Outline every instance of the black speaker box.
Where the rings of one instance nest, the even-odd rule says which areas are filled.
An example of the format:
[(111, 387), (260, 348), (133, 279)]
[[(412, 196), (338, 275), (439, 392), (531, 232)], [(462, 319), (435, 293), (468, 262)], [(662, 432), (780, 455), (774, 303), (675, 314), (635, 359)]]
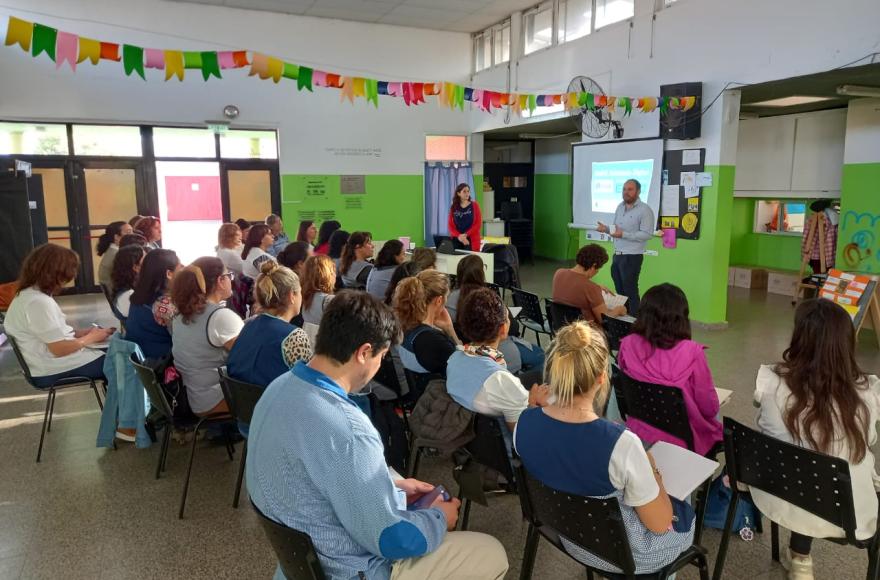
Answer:
[(665, 115), (660, 114), (660, 136), (665, 139), (675, 139), (682, 140), (699, 138), (701, 134), (702, 82), (688, 82), (661, 86), (660, 91), (661, 97), (673, 97), (696, 96), (696, 102), (695, 106), (687, 111), (668, 109)]

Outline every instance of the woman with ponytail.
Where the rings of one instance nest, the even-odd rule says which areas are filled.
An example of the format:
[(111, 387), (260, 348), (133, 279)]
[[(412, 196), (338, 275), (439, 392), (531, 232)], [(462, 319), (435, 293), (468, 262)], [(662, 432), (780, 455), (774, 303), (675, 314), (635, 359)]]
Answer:
[[(229, 354), (227, 368), (230, 377), (264, 387), (289, 370), (298, 361), (308, 362), (312, 353), (310, 341), (304, 330), (288, 322), (299, 314), (302, 302), (302, 296), (299, 278), (291, 269), (273, 262), (265, 262), (261, 267), (261, 273), (256, 281), (254, 290), (255, 298), (260, 306), (260, 313), (246, 322)], [(240, 425), (241, 433), (247, 437), (247, 425)]]
[(97, 255), (101, 257), (98, 272), (98, 280), (100, 284), (111, 289), (111, 278), (114, 260), (119, 249), (119, 244), (122, 237), (133, 232), (133, 228), (129, 224), (123, 221), (117, 221), (109, 224), (106, 228), (104, 233), (99, 238), (96, 249)]
[(369, 232), (358, 231), (351, 234), (343, 248), (338, 269), (345, 288), (365, 290), (368, 277), (373, 265), (367, 261), (373, 254), (373, 247), (372, 238)]
[(167, 356), (171, 353), (172, 343), (169, 327), (176, 311), (170, 297), (168, 289), (175, 274), (182, 266), (175, 252), (167, 249), (149, 250), (143, 260), (130, 299), (130, 309), (126, 320), (125, 335), (126, 339), (137, 344), (147, 358), (159, 359)]
[(193, 413), (201, 416), (228, 411), (219, 383), (217, 369), (225, 364), (228, 352), (232, 347), (243, 326), (241, 318), (232, 310), (225, 307), (224, 301), (231, 296), (233, 273), (227, 270), (222, 261), (215, 257), (201, 257), (176, 274), (172, 283), (171, 298), (178, 312), (172, 321), (172, 352), (175, 364), (187, 389), (188, 400)]
[[(552, 404), (524, 411), (518, 421), (515, 434), (515, 448), (529, 474), (547, 486), (565, 493), (588, 497), (614, 497), (618, 499), (637, 574), (652, 574), (670, 563), (692, 544), (695, 518), (693, 510), (687, 503), (670, 499), (664, 487), (662, 474), (638, 437), (623, 426), (600, 417), (598, 413), (608, 395), (609, 351), (602, 331), (583, 321), (577, 321), (559, 331), (549, 349), (544, 375), (549, 385)], [(568, 553), (582, 563), (611, 572), (618, 572), (588, 552), (572, 547)]]

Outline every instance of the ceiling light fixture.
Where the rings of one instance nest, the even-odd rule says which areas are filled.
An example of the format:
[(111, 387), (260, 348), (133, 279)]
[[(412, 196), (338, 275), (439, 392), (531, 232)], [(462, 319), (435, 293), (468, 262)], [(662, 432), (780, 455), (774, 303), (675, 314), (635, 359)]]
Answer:
[(757, 102), (749, 103), (745, 105), (756, 107), (789, 107), (825, 101), (834, 99), (830, 97), (808, 96), (800, 95), (791, 96)]
[(836, 91), (838, 95), (860, 97), (880, 97), (880, 87), (876, 87), (859, 85), (842, 85), (837, 87)]

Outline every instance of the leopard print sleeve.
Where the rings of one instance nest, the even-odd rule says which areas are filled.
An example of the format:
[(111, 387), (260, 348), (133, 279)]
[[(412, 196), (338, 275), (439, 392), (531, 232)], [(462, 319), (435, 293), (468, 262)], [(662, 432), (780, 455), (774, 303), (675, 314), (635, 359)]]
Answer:
[(293, 367), (297, 361), (308, 362), (312, 355), (312, 349), (309, 338), (304, 330), (297, 328), (286, 337), (282, 343), (282, 356), (285, 363), (288, 367)]

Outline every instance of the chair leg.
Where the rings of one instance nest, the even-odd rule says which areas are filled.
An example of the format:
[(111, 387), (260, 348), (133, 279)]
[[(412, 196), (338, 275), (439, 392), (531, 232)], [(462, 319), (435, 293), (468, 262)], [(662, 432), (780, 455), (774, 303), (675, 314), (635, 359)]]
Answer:
[(700, 580), (709, 580), (709, 573), (707, 559), (705, 555), (701, 553), (696, 556), (696, 560), (695, 565), (699, 568)]
[(247, 441), (244, 441), (243, 446), (235, 491), (233, 503), (233, 507), (237, 509), (238, 508), (241, 489), (247, 456)]
[(709, 478), (697, 491), (695, 495), (696, 513), (696, 520), (694, 538), (693, 544), (700, 545), (703, 529), (706, 506), (708, 500), (709, 488), (711, 484), (711, 478)]
[(777, 523), (771, 520), (771, 550), (772, 560), (776, 562), (780, 562), (779, 530), (779, 527)]
[(159, 479), (162, 471), (164, 470), (164, 465), (167, 453), (171, 430), (171, 426), (170, 423), (165, 426), (156, 469), (155, 479)]
[(49, 397), (50, 399), (48, 417), (47, 432), (51, 432), (51, 428), (52, 420), (54, 413), (54, 408), (56, 393), (56, 389), (52, 388), (49, 393)]
[(44, 414), (44, 420), (42, 426), (41, 435), (39, 443), (37, 456), (36, 458), (36, 462), (39, 463), (41, 459), (41, 454), (50, 414), (50, 408), (52, 400), (52, 395), (55, 389), (50, 389), (49, 393), (47, 397), (46, 406)]
[(868, 580), (877, 580), (880, 575), (880, 566), (878, 566), (878, 546), (875, 541), (867, 550), (869, 559), (868, 564), (868, 568), (866, 578)]
[(712, 580), (721, 580), (733, 523), (739, 499), (740, 492), (737, 490), (735, 485), (732, 485), (732, 496), (729, 505), (718, 553), (715, 563)]
[(204, 419), (198, 422), (194, 430), (194, 435), (191, 448), (191, 452), (189, 461), (180, 504), (178, 517), (182, 520), (184, 513), (185, 505), (188, 493), (188, 489), (190, 481), (192, 466), (194, 461), (194, 457), (198, 440), (197, 435), (199, 430), (203, 425)]
[(587, 567), (586, 572), (587, 580), (594, 580), (594, 575), (592, 570), (588, 568)]
[(528, 529), (521, 568), (520, 580), (530, 580), (532, 576), (540, 535), (536, 527), (530, 523)]
[(417, 477), (418, 468), (421, 456), (422, 449), (420, 446), (413, 444), (408, 464), (408, 477), (413, 478)]
[(94, 393), (98, 403), (100, 410), (103, 411), (103, 403), (99, 393), (98, 390), (96, 382), (93, 379), (89, 382), (91, 383), (91, 387)]
[(230, 461), (234, 461), (234, 457), (235, 449), (229, 431), (226, 431), (225, 435), (226, 443), (226, 448), (228, 456)]
[(470, 510), (472, 502), (466, 498), (462, 500), (463, 513), (459, 519), (459, 530), (463, 531), (467, 531)]

